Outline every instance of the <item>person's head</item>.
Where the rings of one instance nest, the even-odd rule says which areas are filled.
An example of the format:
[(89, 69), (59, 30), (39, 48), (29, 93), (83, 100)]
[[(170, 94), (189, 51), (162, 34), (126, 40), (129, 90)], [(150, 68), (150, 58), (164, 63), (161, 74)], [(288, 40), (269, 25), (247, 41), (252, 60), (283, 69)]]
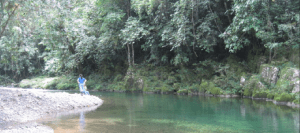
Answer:
[(79, 76), (81, 79), (83, 75), (81, 74), (79, 74)]

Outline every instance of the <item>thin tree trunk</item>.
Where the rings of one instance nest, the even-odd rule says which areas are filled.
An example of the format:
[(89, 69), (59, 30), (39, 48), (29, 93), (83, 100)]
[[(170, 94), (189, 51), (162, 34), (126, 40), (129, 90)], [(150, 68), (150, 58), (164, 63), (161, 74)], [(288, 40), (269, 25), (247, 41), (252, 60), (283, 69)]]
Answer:
[[(227, 12), (227, 17), (230, 23), (232, 23), (231, 20), (230, 16), (229, 16)], [(228, 10), (227, 5), (227, 3), (225, 1), (224, 3), (226, 11)]]
[(8, 18), (5, 24), (2, 29), (2, 30), (0, 34), (0, 39), (2, 37), (3, 33), (5, 30), (7, 26), (10, 19), (14, 13), (15, 11), (18, 7), (17, 5), (12, 12), (11, 14), (8, 14)]
[(127, 3), (127, 17), (129, 18), (131, 16), (130, 12), (131, 4), (131, 0), (128, 0)]
[(127, 50), (128, 58), (128, 62), (130, 68), (131, 66), (131, 62), (130, 57), (131, 59), (130, 54), (130, 49), (129, 44), (127, 44), (128, 52)]
[(196, 9), (195, 20), (198, 21), (199, 17), (199, 13), (198, 0), (196, 0)]
[(272, 54), (272, 49), (270, 49), (269, 54), (269, 62), (270, 64), (272, 59), (271, 52)]
[(273, 54), (272, 58), (273, 60), (276, 56), (276, 54), (277, 48), (274, 49), (274, 54)]
[(192, 18), (193, 28), (194, 42), (193, 47), (193, 51), (196, 56), (197, 58), (198, 56), (195, 51), (194, 49), (195, 47), (196, 42), (197, 42), (196, 38), (195, 29), (194, 14), (194, 0), (193, 0), (193, 4), (192, 13)]
[(131, 44), (132, 52), (132, 65), (134, 68), (134, 49), (133, 44)]
[[(216, 19), (214, 17), (214, 21), (220, 33), (224, 33), (222, 32), (221, 31), (218, 24), (217, 23)], [(215, 14), (212, 10), (209, 2), (208, 6), (209, 4), (209, 8), (211, 12)]]

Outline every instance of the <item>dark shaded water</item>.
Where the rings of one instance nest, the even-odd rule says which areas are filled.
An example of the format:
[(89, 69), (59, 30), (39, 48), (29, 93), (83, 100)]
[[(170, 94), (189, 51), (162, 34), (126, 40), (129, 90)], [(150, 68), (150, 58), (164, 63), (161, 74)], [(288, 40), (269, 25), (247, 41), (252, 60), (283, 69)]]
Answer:
[(155, 94), (127, 93), (95, 92), (90, 94), (98, 96), (104, 100), (104, 104), (95, 110), (90, 112), (83, 112), (76, 114), (66, 116), (62, 116), (53, 120), (43, 123), (53, 128), (55, 132), (65, 132), (103, 133), (179, 133), (188, 132), (192, 133), (205, 132), (270, 132), (284, 133), (288, 132), (295, 133), (299, 132), (299, 109), (295, 109), (285, 106), (279, 106), (275, 105), (271, 102), (236, 98), (222, 98), (214, 97), (192, 96), (163, 95)]

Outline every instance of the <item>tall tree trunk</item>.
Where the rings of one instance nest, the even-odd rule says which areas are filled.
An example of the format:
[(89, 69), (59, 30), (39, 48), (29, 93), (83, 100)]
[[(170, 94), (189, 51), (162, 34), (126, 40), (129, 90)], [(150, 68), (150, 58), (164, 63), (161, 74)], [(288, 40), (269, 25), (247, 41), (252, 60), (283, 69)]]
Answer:
[(130, 48), (128, 43), (127, 46), (128, 52), (127, 50), (128, 58), (128, 63), (129, 67), (133, 66), (131, 65), (131, 61), (130, 57), (131, 59), (130, 54)]
[[(214, 21), (220, 33), (223, 33), (220, 29), (218, 24), (216, 20), (216, 18), (214, 18)], [(209, 2), (208, 6), (209, 4), (209, 8), (212, 13), (216, 15), (218, 15), (214, 12), (213, 11), (211, 8), (210, 3)]]
[(128, 0), (126, 4), (127, 4), (127, 10), (126, 8), (127, 12), (127, 16), (128, 18), (132, 15), (130, 13), (131, 5), (131, 0)]
[[(231, 19), (228, 13), (227, 12), (227, 17), (230, 23), (232, 23), (231, 20)], [(224, 3), (226, 11), (228, 11), (227, 4), (225, 0)]]
[[(197, 43), (195, 29), (194, 15), (194, 11), (195, 3), (194, 4), (195, 0), (193, 0), (192, 14), (192, 18), (193, 28), (193, 34), (194, 38), (193, 51), (196, 57), (198, 57), (195, 51), (195, 44)], [(197, 7), (197, 6), (196, 5), (196, 7)]]
[(198, 0), (196, 0), (196, 7), (195, 20), (198, 21), (199, 17), (199, 13)]
[(131, 44), (132, 52), (132, 65), (134, 68), (134, 50), (133, 43)]
[(271, 63), (272, 59), (272, 55), (271, 57), (272, 53), (272, 47), (269, 52), (269, 63)]

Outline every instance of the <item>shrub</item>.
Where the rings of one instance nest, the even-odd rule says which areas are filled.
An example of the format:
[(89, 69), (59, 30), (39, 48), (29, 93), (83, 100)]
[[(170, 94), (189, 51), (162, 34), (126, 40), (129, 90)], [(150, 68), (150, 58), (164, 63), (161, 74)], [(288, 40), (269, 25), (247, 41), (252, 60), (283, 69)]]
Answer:
[(278, 101), (279, 102), (285, 102), (292, 101), (295, 99), (292, 97), (293, 96), (287, 93), (283, 93), (280, 95), (275, 95), (274, 100)]
[(296, 104), (300, 104), (300, 100), (298, 99), (296, 99), (292, 101)]
[(54, 82), (51, 82), (45, 85), (45, 88), (48, 89), (57, 89), (56, 86), (58, 84), (58, 80), (56, 79), (54, 80), (52, 81)]
[(222, 90), (218, 87), (212, 87), (214, 88), (210, 88), (210, 90), (209, 90), (211, 94), (216, 95), (220, 95)]
[(268, 93), (267, 96), (268, 99), (274, 99), (274, 94), (272, 93)]
[(56, 86), (57, 89), (61, 90), (65, 90), (70, 87), (69, 86), (67, 83), (66, 83), (58, 83)]
[(123, 78), (124, 77), (120, 74), (117, 74), (119, 75), (116, 75), (113, 81), (113, 82), (117, 82), (122, 80)]
[(202, 93), (206, 92), (207, 88), (208, 90), (209, 84), (207, 81), (203, 81), (200, 85), (199, 90), (199, 92), (203, 92)]
[(244, 95), (247, 96), (252, 96), (252, 90), (250, 89), (245, 89), (244, 91)]
[(267, 92), (264, 91), (262, 92), (255, 93), (251, 96), (254, 98), (267, 98), (267, 94), (268, 96)]
[(169, 89), (170, 87), (166, 85), (164, 85), (155, 89), (161, 90), (161, 92), (165, 92), (170, 90)]
[(179, 94), (187, 94), (188, 93), (188, 89), (181, 89), (176, 92)]
[(96, 84), (94, 89), (96, 90), (100, 90), (104, 88), (102, 84)]

